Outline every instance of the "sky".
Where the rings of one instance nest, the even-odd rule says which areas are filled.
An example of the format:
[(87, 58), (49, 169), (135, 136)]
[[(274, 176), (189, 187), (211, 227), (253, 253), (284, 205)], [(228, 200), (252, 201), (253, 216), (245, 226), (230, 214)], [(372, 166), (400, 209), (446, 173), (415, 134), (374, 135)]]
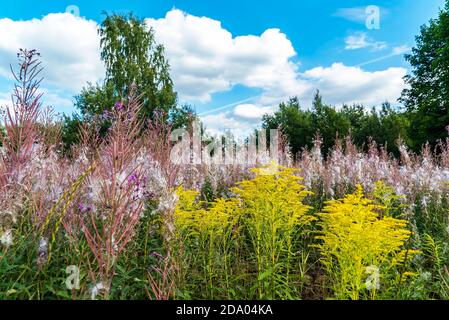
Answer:
[(171, 74), (181, 104), (191, 104), (212, 133), (228, 130), (245, 132), (259, 125), (263, 114), (275, 112), (280, 102), (297, 95), (303, 108), (309, 108), (314, 91), (320, 90), (325, 102), (339, 107), (343, 104), (362, 103), (368, 108), (386, 101), (396, 102), (405, 86), (403, 78), (411, 69), (403, 57), (414, 45), (421, 26), (437, 16), (439, 9), (444, 6), (444, 0), (341, 0), (276, 0), (228, 0), (224, 1), (190, 0), (169, 1), (127, 0), (90, 1), (82, 0), (45, 0), (33, 1), (1, 0), (0, 5), (0, 107), (10, 104), (10, 93), (13, 85), (9, 65), (15, 63), (17, 49), (22, 48), (35, 48), (41, 53), (45, 79), (41, 87), (44, 105), (50, 105), (59, 113), (71, 114), (76, 111), (73, 105), (73, 97), (88, 83), (101, 83), (104, 76), (104, 67), (101, 61), (97, 28), (105, 13), (124, 13), (131, 12), (145, 20), (146, 24), (154, 29), (156, 40), (164, 45), (171, 68)]

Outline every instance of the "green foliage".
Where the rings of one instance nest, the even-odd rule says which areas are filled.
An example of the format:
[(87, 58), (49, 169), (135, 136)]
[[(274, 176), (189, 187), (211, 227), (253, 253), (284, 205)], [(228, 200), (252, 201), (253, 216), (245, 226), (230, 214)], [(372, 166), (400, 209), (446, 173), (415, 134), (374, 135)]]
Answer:
[(3, 144), (3, 140), (5, 136), (5, 130), (3, 126), (3, 125), (0, 124), (0, 148)]
[(334, 145), (334, 140), (338, 137), (344, 137), (350, 133), (351, 124), (342, 112), (337, 111), (335, 108), (324, 104), (318, 91), (317, 91), (313, 100), (311, 117), (315, 132), (313, 133), (318, 133), (323, 140), (323, 147), (325, 154)]
[[(176, 107), (177, 97), (169, 72), (169, 64), (164, 55), (164, 50), (163, 46), (155, 42), (153, 30), (147, 28), (144, 21), (132, 15), (121, 15), (115, 14), (106, 17), (98, 31), (100, 37), (101, 57), (105, 65), (106, 71), (104, 83), (100, 84), (88, 83), (75, 98), (75, 106), (79, 111), (81, 115), (73, 115), (64, 119), (63, 136), (64, 147), (66, 151), (74, 144), (79, 141), (79, 126), (82, 121), (92, 121), (100, 118), (114, 107), (117, 102), (123, 102), (133, 89), (140, 96), (141, 108), (141, 116), (147, 119), (152, 119), (156, 110), (161, 111), (164, 120), (169, 120), (176, 128), (186, 126), (187, 122), (192, 111), (188, 106)], [(105, 134), (110, 124), (107, 119), (103, 119), (99, 134)]]
[(411, 86), (404, 90), (401, 100), (405, 105), (409, 111), (412, 124), (410, 135), (413, 140), (412, 146), (417, 152), (427, 140), (433, 145), (437, 144), (438, 139), (445, 139), (447, 135), (445, 128), (449, 123), (449, 10), (449, 1), (446, 1), (445, 8), (440, 11), (438, 18), (430, 20), (428, 24), (421, 27), (421, 33), (416, 38), (416, 45), (411, 54), (406, 55), (406, 60), (412, 65), (412, 74), (406, 77), (406, 82)]
[(422, 251), (422, 255), (414, 261), (415, 267), (419, 270), (418, 275), (402, 293), (402, 299), (449, 299), (449, 274), (446, 266), (449, 261), (449, 247), (447, 243), (437, 239), (428, 234), (425, 234), (416, 241), (421, 241), (420, 247)]
[(323, 142), (323, 151), (325, 156), (334, 145), (336, 138), (343, 138), (349, 134), (358, 147), (367, 149), (369, 143), (373, 140), (386, 147), (388, 151), (398, 155), (397, 140), (400, 139), (407, 143), (409, 142), (408, 135), (409, 121), (405, 114), (396, 110), (388, 103), (384, 103), (379, 111), (374, 107), (370, 112), (366, 112), (365, 108), (360, 105), (349, 106), (345, 105), (339, 110), (323, 103), (319, 91), (315, 95), (311, 110), (302, 110), (297, 98), (291, 98), (287, 104), (281, 103), (278, 111), (271, 115), (264, 115), (263, 120), (263, 127), (269, 129), (282, 128), (290, 143), (291, 151), (295, 154), (305, 148), (310, 148), (314, 139), (318, 133)]
[(426, 234), (430, 235), (445, 242), (449, 242), (449, 233), (448, 229), (449, 221), (449, 217), (448, 213), (449, 207), (449, 200), (447, 196), (443, 197), (433, 194), (428, 194), (420, 193), (415, 202), (413, 220), (417, 230), (420, 236), (424, 236)]
[(177, 106), (171, 109), (169, 113), (169, 117), (168, 120), (173, 129), (177, 129), (182, 128), (186, 128), (188, 124), (196, 118), (197, 118), (193, 109), (190, 105), (184, 105), (182, 106)]
[(69, 149), (80, 142), (79, 131), (82, 124), (82, 119), (75, 113), (70, 117), (64, 114), (61, 131), (61, 136), (63, 144), (63, 148), (64, 154), (71, 150)]
[(312, 141), (313, 137), (316, 132), (316, 127), (313, 123), (311, 111), (302, 111), (298, 98), (295, 97), (290, 99), (287, 103), (281, 103), (279, 106), (279, 110), (272, 115), (264, 115), (263, 120), (263, 127), (266, 129), (273, 129), (282, 128), (283, 132), (289, 139), (290, 147), (294, 155), (304, 147), (308, 147), (312, 146)]
[(176, 94), (173, 90), (173, 85), (169, 73), (169, 65), (164, 56), (164, 47), (155, 43), (153, 29), (148, 30), (144, 22), (131, 14), (126, 16), (114, 14), (105, 18), (98, 32), (101, 38), (101, 57), (105, 64), (106, 69), (105, 82), (102, 86), (89, 84), (76, 99), (76, 105), (84, 116), (88, 116), (101, 114), (106, 110), (113, 107), (116, 101), (120, 101), (129, 95), (133, 87), (141, 95), (142, 109), (144, 117), (151, 117), (156, 109), (162, 110), (167, 114), (176, 104)]
[(410, 144), (410, 140), (408, 137), (408, 131), (410, 126), (409, 121), (406, 115), (392, 107), (388, 102), (384, 102), (379, 110), (372, 108), (370, 112), (365, 112), (363, 106), (358, 105), (350, 106), (343, 106), (341, 111), (351, 124), (351, 128), (350, 132), (353, 140), (356, 145), (367, 150), (370, 142), (373, 141), (382, 145), (396, 156), (400, 155), (397, 145), (398, 139), (407, 144)]

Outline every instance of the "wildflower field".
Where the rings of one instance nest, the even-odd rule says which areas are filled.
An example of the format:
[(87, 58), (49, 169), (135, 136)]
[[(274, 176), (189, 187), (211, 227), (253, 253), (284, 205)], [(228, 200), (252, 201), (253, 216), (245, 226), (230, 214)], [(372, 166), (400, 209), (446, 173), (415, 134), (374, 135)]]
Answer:
[[(343, 5), (341, 1), (280, 1), (194, 2), (184, 1), (182, 11), (168, 1), (133, 1), (131, 6), (141, 17), (125, 10), (122, 3), (76, 1), (61, 12), (60, 3), (21, 1), (21, 6), (5, 0), (0, 2), (0, 300), (171, 300), (177, 315), (218, 315), (215, 301), (200, 307), (184, 300), (234, 300), (221, 306), (223, 315), (268, 314), (279, 317), (286, 308), (271, 311), (272, 300), (449, 300), (449, 0), (395, 1), (378, 0), (377, 6), (358, 1)], [(410, 32), (420, 32), (411, 44)]]
[(175, 145), (171, 139), (172, 128), (156, 117), (150, 121), (143, 121), (139, 114), (141, 105), (138, 95), (132, 94), (117, 103), (107, 116), (111, 126), (103, 137), (94, 122), (80, 127), (81, 142), (66, 153), (60, 149), (61, 127), (40, 104), (34, 76), (38, 66), (33, 52), (24, 51), (13, 97), (14, 105), (4, 116), (5, 130), (0, 157), (0, 299), (449, 299), (449, 140), (440, 142), (435, 151), (426, 146), (419, 156), (399, 145), (400, 157), (395, 158), (373, 142), (367, 152), (358, 150), (349, 138), (338, 141), (325, 159), (321, 151), (321, 139), (317, 135), (313, 148), (304, 150), (293, 159), (284, 143), (275, 151), (259, 150), (254, 164), (234, 159), (235, 163), (216, 163), (212, 160), (199, 163), (172, 161)]

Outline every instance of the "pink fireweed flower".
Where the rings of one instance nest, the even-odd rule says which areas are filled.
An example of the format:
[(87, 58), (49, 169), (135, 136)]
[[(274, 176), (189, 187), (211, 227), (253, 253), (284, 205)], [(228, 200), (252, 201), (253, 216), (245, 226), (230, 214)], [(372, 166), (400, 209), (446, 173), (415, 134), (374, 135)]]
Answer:
[(87, 205), (83, 203), (79, 203), (78, 206), (79, 211), (82, 213), (84, 213), (92, 211), (92, 206), (87, 204)]
[(102, 116), (103, 120), (109, 120), (112, 116), (110, 111), (108, 110), (104, 110)]
[(137, 175), (137, 174), (134, 173), (128, 177), (128, 183), (130, 184), (134, 184), (138, 186), (140, 185), (140, 181)]
[(124, 109), (124, 106), (121, 102), (117, 101), (114, 106), (115, 106), (116, 110), (121, 111)]

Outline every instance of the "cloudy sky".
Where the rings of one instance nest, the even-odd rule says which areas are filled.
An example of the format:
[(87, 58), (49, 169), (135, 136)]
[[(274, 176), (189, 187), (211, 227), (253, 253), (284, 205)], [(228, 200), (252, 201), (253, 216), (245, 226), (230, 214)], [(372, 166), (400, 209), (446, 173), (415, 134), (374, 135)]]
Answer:
[(339, 1), (331, 0), (231, 0), (221, 1), (199, 0), (167, 1), (129, 0), (88, 1), (84, 0), (45, 0), (33, 1), (1, 0), (0, 5), (0, 105), (8, 104), (12, 83), (8, 65), (15, 62), (18, 48), (34, 48), (41, 52), (45, 70), (43, 87), (45, 104), (51, 105), (59, 112), (74, 113), (73, 98), (87, 82), (101, 82), (104, 71), (99, 52), (99, 40), (96, 30), (103, 17), (102, 11), (121, 13), (132, 12), (142, 18), (155, 30), (157, 41), (164, 44), (171, 67), (172, 77), (181, 102), (192, 104), (210, 130), (247, 130), (258, 125), (263, 114), (275, 111), (278, 104), (292, 96), (298, 96), (304, 108), (309, 107), (312, 93), (319, 88), (326, 102), (336, 105), (358, 103), (373, 106), (386, 101), (395, 102), (404, 87), (403, 78), (410, 69), (402, 56), (412, 48), (420, 26), (436, 15), (445, 0), (378, 0), (373, 2), (354, 0)]

